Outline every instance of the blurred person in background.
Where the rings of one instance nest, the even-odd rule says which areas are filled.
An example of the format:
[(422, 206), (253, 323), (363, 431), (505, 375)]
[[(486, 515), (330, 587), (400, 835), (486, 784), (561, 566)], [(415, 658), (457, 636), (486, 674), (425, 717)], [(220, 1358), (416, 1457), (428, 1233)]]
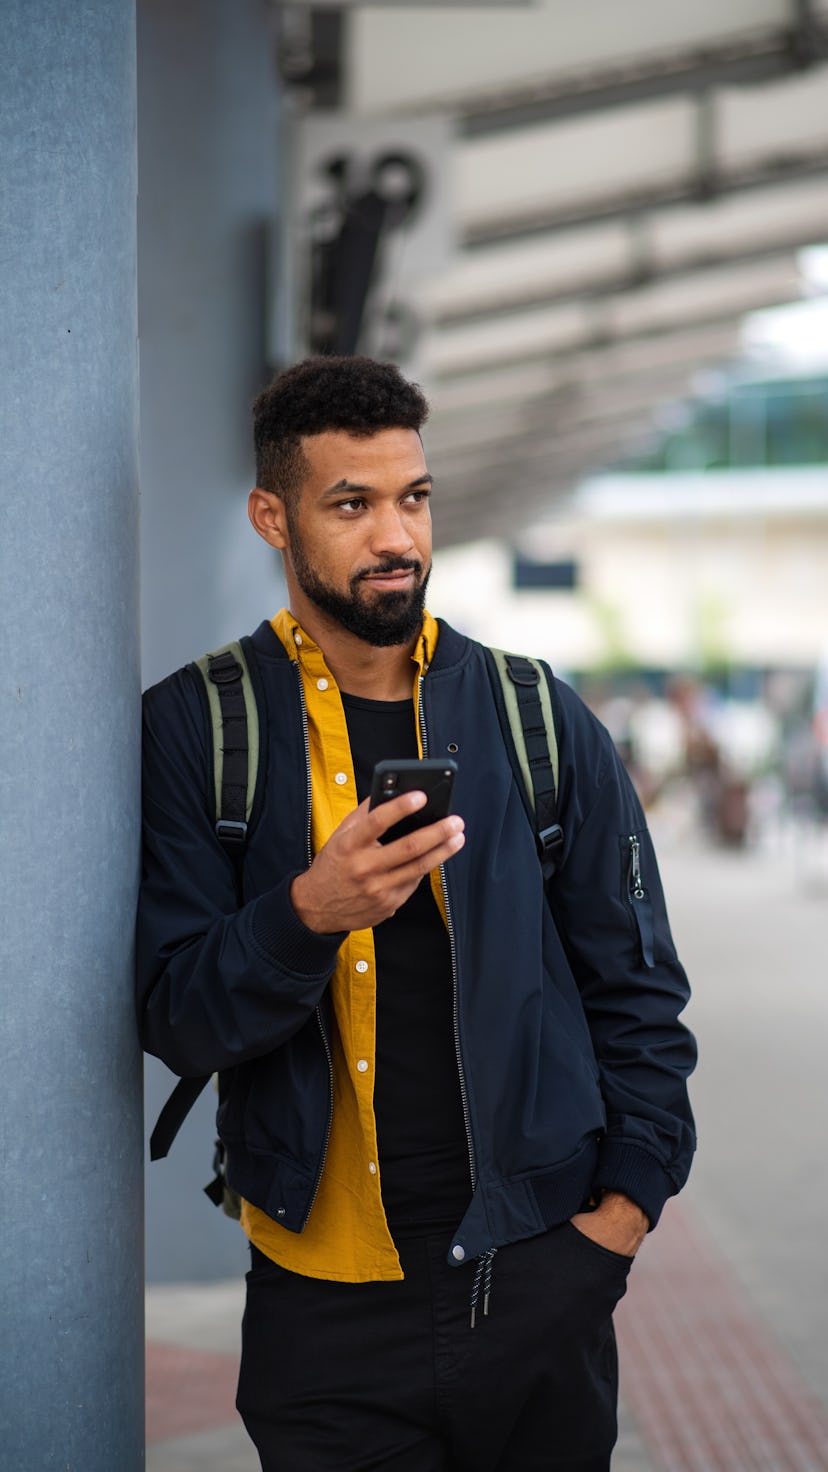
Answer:
[[(617, 1371), (612, 1316), (638, 1248), (689, 1171), (695, 1135), (685, 1086), (696, 1048), (679, 1018), (688, 996), (641, 807), (607, 733), (566, 685), (553, 684), (559, 757), (558, 810), (562, 841), (556, 870), (545, 883), (534, 832), (506, 748), (486, 651), (425, 610), (431, 555), (430, 480), (420, 436), (428, 406), (393, 366), (362, 359), (310, 359), (281, 374), (253, 406), (258, 479), (248, 506), (255, 531), (283, 555), (290, 604), (244, 642), (260, 701), (264, 772), (238, 879), (216, 835), (210, 730), (201, 678), (189, 665), (145, 695), (144, 866), (138, 933), (138, 1004), (144, 1046), (183, 1076), (220, 1072), (219, 1129), (251, 1252), (237, 1405), (266, 1469), (386, 1469), (398, 1472), (606, 1472), (616, 1437)], [(377, 761), (425, 754), (457, 756), (456, 814), (383, 844), (390, 827), (423, 803), (418, 792), (369, 809), (371, 774)]]

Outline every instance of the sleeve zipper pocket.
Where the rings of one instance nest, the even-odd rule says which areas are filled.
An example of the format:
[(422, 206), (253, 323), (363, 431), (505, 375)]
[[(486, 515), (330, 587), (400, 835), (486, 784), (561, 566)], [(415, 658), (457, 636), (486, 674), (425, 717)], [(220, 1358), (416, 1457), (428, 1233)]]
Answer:
[(654, 967), (654, 932), (651, 902), (642, 880), (641, 868), (640, 841), (637, 833), (628, 836), (627, 898), (635, 921), (640, 942), (643, 961), (648, 968)]

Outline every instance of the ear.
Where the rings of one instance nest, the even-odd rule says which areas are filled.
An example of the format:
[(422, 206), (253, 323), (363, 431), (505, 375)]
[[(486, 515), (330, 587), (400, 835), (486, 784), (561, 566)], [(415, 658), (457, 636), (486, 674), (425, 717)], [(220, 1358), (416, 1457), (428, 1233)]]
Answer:
[(282, 550), (288, 546), (287, 522), (284, 501), (277, 495), (256, 486), (250, 493), (248, 500), (248, 515), (251, 523), (255, 530), (270, 546)]

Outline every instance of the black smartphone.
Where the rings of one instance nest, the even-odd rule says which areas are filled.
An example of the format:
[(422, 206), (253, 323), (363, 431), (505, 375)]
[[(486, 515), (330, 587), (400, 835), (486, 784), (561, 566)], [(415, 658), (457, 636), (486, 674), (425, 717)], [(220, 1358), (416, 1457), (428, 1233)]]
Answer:
[(415, 813), (395, 824), (384, 834), (380, 841), (386, 844), (450, 814), (453, 787), (458, 764), (451, 759), (417, 759), (384, 760), (376, 764), (373, 773), (370, 801), (371, 808), (409, 791), (419, 790), (426, 793), (427, 803)]

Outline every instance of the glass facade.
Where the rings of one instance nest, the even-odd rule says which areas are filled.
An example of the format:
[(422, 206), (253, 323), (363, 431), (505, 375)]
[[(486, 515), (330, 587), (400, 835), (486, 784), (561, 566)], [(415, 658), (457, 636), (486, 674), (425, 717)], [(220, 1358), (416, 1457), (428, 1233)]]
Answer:
[(828, 374), (803, 378), (734, 383), (719, 396), (692, 401), (675, 408), (672, 424), (655, 435), (647, 449), (625, 459), (617, 468), (636, 472), (707, 471), (761, 467), (784, 467), (828, 464)]

